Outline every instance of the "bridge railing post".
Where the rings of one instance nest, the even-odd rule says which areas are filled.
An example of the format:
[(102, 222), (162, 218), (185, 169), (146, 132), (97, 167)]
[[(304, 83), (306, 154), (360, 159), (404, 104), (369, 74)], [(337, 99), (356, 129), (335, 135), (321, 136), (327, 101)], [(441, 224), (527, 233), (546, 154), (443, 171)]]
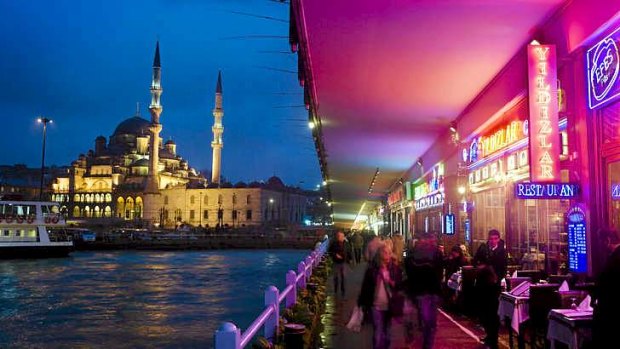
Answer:
[(272, 343), (274, 342), (276, 334), (278, 333), (279, 319), (279, 291), (275, 286), (271, 286), (266, 289), (264, 299), (266, 307), (273, 307), (274, 311), (272, 313), (267, 319), (264, 325), (264, 336)]
[(298, 265), (298, 275), (300, 275), (299, 283), (296, 285), (301, 289), (305, 289), (306, 287), (306, 265), (304, 261), (301, 261)]
[(306, 270), (306, 279), (309, 279), (312, 273), (313, 262), (310, 256), (309, 256), (305, 258)]
[(295, 305), (296, 301), (296, 288), (297, 290), (296, 283), (296, 274), (293, 270), (289, 270), (286, 275), (286, 284), (287, 286), (292, 285), (293, 287), (291, 291), (287, 294), (286, 299), (286, 309), (290, 308)]
[(216, 332), (214, 340), (215, 340), (215, 349), (240, 349), (241, 337), (240, 329), (236, 327), (235, 323), (228, 322), (224, 322)]

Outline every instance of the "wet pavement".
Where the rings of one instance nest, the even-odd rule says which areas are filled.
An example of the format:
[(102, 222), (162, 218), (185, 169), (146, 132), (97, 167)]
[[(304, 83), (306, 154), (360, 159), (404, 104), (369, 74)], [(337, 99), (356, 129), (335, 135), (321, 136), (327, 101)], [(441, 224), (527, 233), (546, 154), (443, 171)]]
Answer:
[[(362, 263), (361, 265), (351, 267), (347, 269), (346, 280), (346, 293), (344, 297), (333, 293), (333, 281), (329, 277), (328, 284), (328, 293), (326, 311), (322, 318), (324, 329), (321, 336), (324, 349), (344, 349), (348, 348), (363, 349), (372, 349), (372, 324), (363, 324), (362, 331), (358, 333), (348, 330), (346, 326), (359, 294), (366, 264)], [(484, 332), (478, 324), (470, 319), (458, 314), (448, 313), (441, 309), (438, 318), (438, 328), (434, 349), (448, 349), (452, 348), (465, 349), (483, 349), (486, 347), (480, 344), (478, 338), (483, 336)], [(402, 320), (393, 320), (391, 332), (392, 336), (391, 349), (413, 349), (422, 348), (422, 334), (417, 322), (417, 313), (410, 314), (414, 326), (415, 332), (413, 341), (408, 343), (405, 337), (405, 330)], [(508, 348), (506, 335), (501, 335), (500, 340), (500, 348)]]

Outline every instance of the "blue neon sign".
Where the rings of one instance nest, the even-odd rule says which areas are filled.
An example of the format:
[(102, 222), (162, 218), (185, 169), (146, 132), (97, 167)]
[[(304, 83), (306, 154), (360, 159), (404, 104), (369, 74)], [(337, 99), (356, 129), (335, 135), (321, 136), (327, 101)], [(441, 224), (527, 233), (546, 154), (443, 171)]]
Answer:
[(586, 227), (586, 218), (584, 210), (578, 206), (574, 206), (567, 212), (568, 240), (568, 250), (569, 270), (576, 272), (583, 273), (587, 272), (587, 250)]
[(444, 231), (446, 235), (454, 235), (455, 233), (455, 215), (451, 213), (445, 215), (444, 219), (445, 219), (444, 227)]
[(587, 51), (588, 99), (590, 109), (593, 109), (620, 96), (620, 79), (619, 75), (620, 69), (620, 54), (619, 50), (620, 42), (620, 28), (618, 28)]
[(620, 200), (620, 184), (612, 184), (611, 191), (611, 196), (612, 200)]
[(543, 183), (531, 182), (529, 183), (516, 183), (514, 187), (515, 193), (515, 197), (519, 199), (574, 199), (578, 197), (580, 193), (580, 189), (579, 184), (571, 183)]

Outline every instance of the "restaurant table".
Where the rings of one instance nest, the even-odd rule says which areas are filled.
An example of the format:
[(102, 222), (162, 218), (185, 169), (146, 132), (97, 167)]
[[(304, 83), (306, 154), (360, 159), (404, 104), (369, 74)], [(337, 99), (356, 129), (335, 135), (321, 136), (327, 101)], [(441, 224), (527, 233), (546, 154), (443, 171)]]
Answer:
[(523, 349), (525, 346), (523, 325), (529, 318), (529, 297), (525, 296), (516, 296), (508, 292), (504, 292), (500, 293), (498, 313), (500, 320), (504, 321), (509, 333), (509, 344), (512, 349), (513, 345), (513, 330), (517, 335), (518, 348)]
[(585, 341), (590, 340), (592, 335), (592, 325), (593, 313), (590, 309), (585, 311), (577, 309), (552, 309), (549, 314), (549, 322), (547, 334), (547, 339), (550, 341), (551, 349), (555, 349), (555, 342), (557, 341), (567, 344), (569, 349), (577, 349), (582, 347)]

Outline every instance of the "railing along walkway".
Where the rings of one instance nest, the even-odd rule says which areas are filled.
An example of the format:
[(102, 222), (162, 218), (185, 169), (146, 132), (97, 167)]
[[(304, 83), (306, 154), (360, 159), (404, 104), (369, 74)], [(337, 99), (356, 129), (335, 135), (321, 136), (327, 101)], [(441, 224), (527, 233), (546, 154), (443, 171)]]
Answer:
[(330, 241), (326, 239), (320, 246), (315, 249), (312, 253), (299, 263), (297, 273), (293, 270), (289, 270), (286, 275), (286, 286), (281, 293), (275, 286), (271, 286), (266, 289), (264, 295), (265, 309), (243, 333), (234, 323), (226, 322), (222, 324), (215, 334), (215, 349), (241, 349), (248, 345), (249, 343), (262, 327), (264, 328), (264, 337), (273, 342), (274, 338), (278, 331), (280, 308), (280, 303), (285, 302), (285, 307), (289, 308), (295, 305), (297, 300), (297, 288), (305, 289), (307, 280), (311, 277), (314, 268), (320, 263), (321, 259), (326, 252)]

